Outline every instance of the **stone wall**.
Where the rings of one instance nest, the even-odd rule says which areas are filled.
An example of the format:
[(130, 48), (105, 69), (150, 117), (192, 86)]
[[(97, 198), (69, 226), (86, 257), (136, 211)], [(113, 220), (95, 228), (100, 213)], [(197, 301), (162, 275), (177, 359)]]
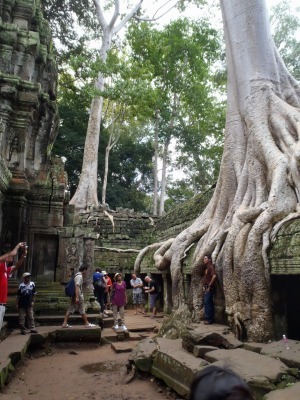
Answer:
[(39, 0), (18, 1), (14, 0), (0, 0), (0, 195), (2, 218), (1, 217), (0, 245), (1, 251), (7, 251), (22, 239), (28, 241), (34, 246), (33, 236), (41, 229), (46, 232), (63, 225), (63, 209), (66, 181), (61, 160), (50, 160), (51, 149), (56, 138), (59, 119), (56, 104), (57, 71), (55, 64), (49, 24), (43, 17)]

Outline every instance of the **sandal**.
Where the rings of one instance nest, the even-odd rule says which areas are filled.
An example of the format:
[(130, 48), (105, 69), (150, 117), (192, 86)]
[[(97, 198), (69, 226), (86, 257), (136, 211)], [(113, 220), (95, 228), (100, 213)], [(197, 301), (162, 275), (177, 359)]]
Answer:
[(86, 328), (96, 327), (96, 325), (91, 323), (87, 324), (89, 325), (85, 325)]
[(65, 325), (62, 325), (62, 328), (71, 328), (73, 327), (68, 324)]

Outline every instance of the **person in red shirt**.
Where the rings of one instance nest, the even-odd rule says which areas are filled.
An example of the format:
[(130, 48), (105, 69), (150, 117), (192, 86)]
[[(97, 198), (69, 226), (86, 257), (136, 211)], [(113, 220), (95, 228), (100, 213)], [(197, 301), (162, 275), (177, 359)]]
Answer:
[(205, 265), (205, 268), (203, 280), (204, 299), (204, 303), (205, 319), (204, 324), (214, 324), (214, 290), (217, 276), (214, 265), (212, 263), (212, 259), (210, 254), (205, 255), (203, 260)]
[[(13, 250), (1, 256), (0, 257), (0, 330), (1, 330), (3, 322), (5, 311), (5, 306), (7, 301), (8, 285), (8, 277), (10, 277), (14, 270), (20, 268), (23, 264), (27, 254), (27, 247), (25, 242), (20, 242)], [(20, 248), (22, 249), (22, 253), (18, 260), (16, 264), (14, 264), (14, 257), (17, 255)]]

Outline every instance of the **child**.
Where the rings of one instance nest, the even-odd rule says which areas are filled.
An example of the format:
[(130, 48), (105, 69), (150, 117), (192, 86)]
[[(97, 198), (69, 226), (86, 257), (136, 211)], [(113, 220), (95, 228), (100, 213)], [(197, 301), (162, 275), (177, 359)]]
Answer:
[(31, 333), (35, 333), (39, 332), (35, 328), (34, 318), (33, 311), (34, 300), (36, 293), (35, 286), (34, 282), (30, 281), (31, 274), (29, 272), (25, 272), (22, 277), (24, 282), (20, 284), (17, 295), (17, 303), (16, 307), (19, 313), (19, 320), (21, 332), (22, 336), (26, 334), (25, 323), (25, 318), (26, 316), (29, 327)]

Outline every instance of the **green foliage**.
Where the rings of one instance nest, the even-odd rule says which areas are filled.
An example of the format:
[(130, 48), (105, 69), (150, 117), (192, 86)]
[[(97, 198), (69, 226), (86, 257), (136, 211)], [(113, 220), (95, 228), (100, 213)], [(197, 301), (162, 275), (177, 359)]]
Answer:
[(296, 33), (298, 33), (298, 38), (300, 33), (300, 6), (294, 10), (292, 8), (290, 2), (285, 0), (272, 8), (270, 21), (273, 34), (274, 41), (288, 69), (296, 79), (300, 80), (300, 40), (297, 38)]
[[(108, 177), (107, 202), (111, 208), (120, 207), (129, 207), (139, 211), (149, 210), (149, 198), (148, 194), (151, 189), (152, 161), (153, 150), (151, 141), (148, 134), (148, 130), (143, 130), (143, 126), (135, 118), (135, 123), (121, 125), (122, 132), (119, 141), (110, 156), (110, 165)], [(78, 80), (71, 73), (63, 72), (60, 77), (58, 104), (61, 121), (58, 136), (52, 153), (58, 156), (66, 158), (65, 167), (69, 177), (69, 183), (71, 195), (75, 192), (78, 182), (81, 169), (85, 138), (89, 115), (89, 107), (93, 94), (88, 85), (84, 86), (78, 84)], [(104, 171), (104, 165), (105, 149), (108, 143), (109, 129), (104, 128), (106, 122), (104, 118), (101, 129), (98, 170), (99, 178), (99, 198), (101, 198), (102, 182)]]
[[(177, 157), (175, 161), (175, 166), (183, 169), (186, 174), (186, 180), (174, 184), (168, 190), (168, 197), (172, 191), (173, 199), (167, 200), (167, 205), (175, 204), (189, 193), (198, 192), (206, 189), (217, 179), (223, 146), (223, 134), (225, 123), (225, 104), (215, 96), (221, 86), (224, 91), (225, 85), (225, 76), (219, 72), (217, 77), (212, 72), (212, 65), (221, 55), (220, 43), (217, 32), (211, 28), (206, 20), (188, 22), (185, 18), (170, 23), (164, 30), (158, 30), (145, 23), (137, 25), (133, 23), (129, 29), (128, 40), (132, 49), (132, 59), (141, 65), (146, 66), (152, 73), (151, 85), (155, 88), (157, 101), (154, 108), (159, 110), (159, 140), (162, 145), (166, 137), (170, 136), (175, 139)], [(178, 99), (178, 103), (174, 109), (174, 95)], [(176, 196), (173, 194), (176, 187)]]

